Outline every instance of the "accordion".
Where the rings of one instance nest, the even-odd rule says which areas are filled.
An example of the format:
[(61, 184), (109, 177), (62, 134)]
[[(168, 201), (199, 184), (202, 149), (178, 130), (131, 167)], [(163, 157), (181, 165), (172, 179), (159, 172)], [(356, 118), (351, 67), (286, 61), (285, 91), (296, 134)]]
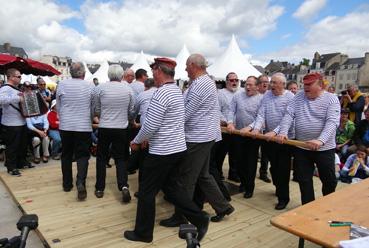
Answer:
[(31, 90), (23, 92), (23, 99), (20, 103), (20, 111), (23, 117), (28, 118), (26, 117), (30, 117), (39, 116), (45, 114), (48, 112), (48, 105), (44, 99), (39, 91), (35, 90)]

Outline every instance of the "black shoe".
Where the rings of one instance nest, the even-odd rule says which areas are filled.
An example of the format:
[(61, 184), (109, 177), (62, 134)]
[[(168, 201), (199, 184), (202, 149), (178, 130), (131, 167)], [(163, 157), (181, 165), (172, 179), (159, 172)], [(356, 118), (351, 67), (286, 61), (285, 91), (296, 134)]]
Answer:
[(80, 184), (81, 185), (77, 185), (78, 196), (77, 194), (78, 200), (80, 200), (81, 201), (86, 199), (87, 195), (87, 193), (86, 189), (84, 185)]
[(122, 202), (125, 203), (129, 203), (131, 200), (131, 196), (128, 188), (127, 187), (123, 187), (122, 190)]
[(136, 170), (129, 170), (128, 173), (128, 175), (131, 175), (136, 173)]
[(223, 220), (226, 215), (229, 215), (233, 213), (235, 209), (233, 208), (235, 207), (231, 206), (229, 207), (224, 211), (222, 213), (218, 213), (218, 214), (212, 217), (211, 216), (211, 221), (214, 222), (219, 222)]
[(275, 209), (277, 210), (281, 210), (285, 209), (288, 203), (288, 201), (286, 202), (284, 201), (280, 201), (276, 204)]
[(243, 183), (240, 184), (238, 189), (239, 193), (245, 192), (245, 187), (241, 184)]
[(98, 198), (102, 198), (104, 195), (104, 191), (98, 190), (95, 191), (95, 196)]
[(138, 198), (139, 196), (139, 192), (135, 192), (134, 195), (134, 197)]
[(233, 181), (237, 183), (240, 183), (240, 180), (238, 176), (234, 175), (229, 175), (228, 178), (228, 180)]
[(197, 229), (198, 232), (197, 239), (199, 242), (203, 239), (208, 230), (209, 222), (209, 218), (207, 214), (206, 217), (203, 222), (197, 225), (195, 225)]
[(124, 233), (124, 237), (128, 240), (133, 241), (137, 241), (141, 242), (150, 243), (152, 242), (153, 238), (148, 238), (140, 237), (133, 231), (125, 231)]
[(21, 176), (21, 174), (19, 170), (18, 169), (14, 169), (12, 170), (8, 170), (8, 174), (12, 175), (13, 176), (19, 176), (17, 177)]
[(187, 224), (188, 222), (182, 217), (178, 217), (178, 216), (174, 214), (170, 218), (162, 220), (159, 223), (159, 225), (166, 227), (178, 227), (182, 224)]
[(271, 183), (271, 179), (269, 179), (267, 175), (262, 175), (264, 176), (260, 176), (259, 179), (267, 183)]
[(63, 187), (63, 191), (66, 192), (70, 192), (71, 191), (73, 187)]
[(26, 168), (35, 168), (35, 166), (30, 163), (24, 166)]
[(248, 199), (251, 198), (252, 198), (253, 194), (253, 192), (245, 192), (244, 194), (244, 198)]

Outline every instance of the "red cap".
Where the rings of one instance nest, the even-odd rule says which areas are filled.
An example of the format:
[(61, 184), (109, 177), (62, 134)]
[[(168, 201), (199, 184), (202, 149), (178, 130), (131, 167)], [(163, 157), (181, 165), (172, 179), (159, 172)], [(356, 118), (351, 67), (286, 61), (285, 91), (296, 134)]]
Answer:
[(311, 84), (315, 82), (317, 80), (322, 80), (323, 78), (321, 74), (319, 73), (312, 73), (305, 75), (303, 78), (303, 83), (306, 84)]
[(169, 67), (169, 68), (173, 68), (173, 70), (176, 66), (177, 65), (175, 61), (171, 59), (163, 57), (159, 57), (161, 58), (155, 58), (154, 60), (155, 62), (149, 66), (152, 68), (157, 65), (163, 64)]

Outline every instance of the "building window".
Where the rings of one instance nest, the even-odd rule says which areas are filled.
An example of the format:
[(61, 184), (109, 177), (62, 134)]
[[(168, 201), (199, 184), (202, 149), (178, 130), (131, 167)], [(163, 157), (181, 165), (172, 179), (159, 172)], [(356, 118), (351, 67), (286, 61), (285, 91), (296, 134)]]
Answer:
[(343, 84), (339, 84), (339, 88), (338, 86), (339, 90), (342, 90), (343, 86)]
[(353, 81), (357, 80), (357, 73), (353, 73), (352, 76), (352, 80), (355, 80)]

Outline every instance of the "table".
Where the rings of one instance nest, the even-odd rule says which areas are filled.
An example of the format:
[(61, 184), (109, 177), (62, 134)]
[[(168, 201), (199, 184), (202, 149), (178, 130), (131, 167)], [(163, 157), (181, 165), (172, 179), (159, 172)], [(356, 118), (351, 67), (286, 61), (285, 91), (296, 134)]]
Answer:
[(300, 241), (299, 246), (303, 245), (302, 238), (326, 247), (339, 247), (339, 241), (349, 239), (349, 233), (350, 227), (346, 226), (340, 227), (330, 227), (328, 221), (332, 220), (341, 221), (349, 221), (361, 226), (369, 227), (369, 178), (358, 183), (350, 185), (338, 191), (292, 210), (271, 218), (271, 224), (277, 227), (300, 237)]

